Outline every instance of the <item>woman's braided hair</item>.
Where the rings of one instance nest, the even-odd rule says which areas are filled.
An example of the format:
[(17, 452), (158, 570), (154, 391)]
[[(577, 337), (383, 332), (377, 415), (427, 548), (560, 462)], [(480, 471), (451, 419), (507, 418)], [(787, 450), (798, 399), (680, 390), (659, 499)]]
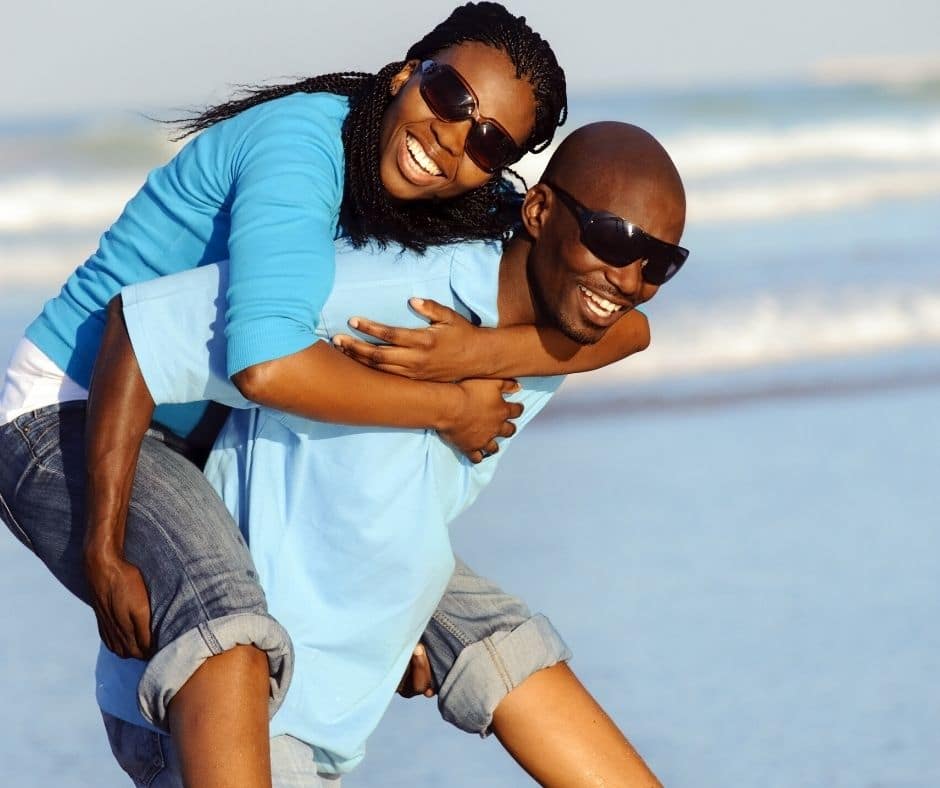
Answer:
[[(382, 185), (379, 173), (379, 142), (384, 113), (393, 98), (390, 91), (391, 79), (405, 66), (405, 61), (388, 64), (377, 73), (343, 72), (318, 76), (287, 84), (248, 88), (243, 96), (209, 108), (199, 116), (179, 122), (183, 137), (202, 130), (258, 104), (298, 92), (328, 92), (349, 97), (350, 109), (342, 130), (345, 159), (345, 182), (340, 214), (341, 227), (357, 247), (372, 239), (383, 246), (392, 242), (420, 252), (430, 245), (504, 237), (518, 219), (519, 194), (502, 171), (495, 173), (483, 186), (451, 199), (393, 201)], [(524, 17), (514, 16), (497, 2), (471, 2), (454, 10), (448, 18), (408, 50), (406, 60), (424, 60), (449, 47), (466, 42), (480, 42), (506, 52), (516, 69), (517, 77), (527, 79), (533, 87), (536, 104), (535, 124), (523, 148), (537, 153), (551, 142), (556, 128), (564, 123), (567, 115), (566, 78), (548, 43), (528, 26)]]

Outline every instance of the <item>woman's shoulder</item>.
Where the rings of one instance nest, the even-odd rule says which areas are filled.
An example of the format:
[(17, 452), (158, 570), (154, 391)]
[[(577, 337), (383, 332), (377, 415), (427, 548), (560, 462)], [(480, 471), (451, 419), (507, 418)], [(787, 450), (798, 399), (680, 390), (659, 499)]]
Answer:
[(349, 111), (348, 98), (334, 94), (321, 92), (317, 93), (297, 92), (286, 96), (264, 102), (242, 112), (239, 116), (245, 125), (260, 123), (268, 127), (280, 125), (292, 126), (298, 122), (317, 128), (339, 132)]

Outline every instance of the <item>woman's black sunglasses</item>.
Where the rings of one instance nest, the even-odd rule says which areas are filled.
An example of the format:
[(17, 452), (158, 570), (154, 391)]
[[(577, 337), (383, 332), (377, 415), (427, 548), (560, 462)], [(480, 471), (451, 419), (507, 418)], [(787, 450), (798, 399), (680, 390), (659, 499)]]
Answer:
[(480, 117), (477, 97), (470, 86), (453, 67), (429, 59), (420, 64), (420, 94), (434, 114), (440, 119), (447, 122), (471, 121), (472, 126), (466, 138), (465, 151), (472, 161), (484, 171), (491, 174), (520, 159), (523, 153), (509, 134), (496, 120)]
[(581, 241), (594, 255), (608, 264), (617, 267), (624, 267), (638, 260), (642, 261), (642, 277), (645, 282), (655, 285), (662, 285), (677, 273), (689, 255), (688, 249), (655, 238), (627, 220), (614, 214), (603, 211), (591, 211), (570, 194), (551, 182), (541, 181), (554, 191), (565, 205), (576, 217), (581, 229)]

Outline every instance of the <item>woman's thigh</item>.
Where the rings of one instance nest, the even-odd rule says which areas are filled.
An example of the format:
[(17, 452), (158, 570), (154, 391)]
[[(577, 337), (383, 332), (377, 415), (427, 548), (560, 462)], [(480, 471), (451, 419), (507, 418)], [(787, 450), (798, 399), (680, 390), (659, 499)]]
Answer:
[[(124, 550), (126, 559), (139, 568), (148, 587), (155, 645), (158, 649), (200, 623), (240, 612), (265, 613), (264, 596), (243, 538), (220, 499), (197, 467), (156, 437), (147, 436), (142, 443), (126, 525)], [(0, 515), (18, 538), (37, 555), (61, 583), (88, 604), (91, 598), (84, 574), (82, 555), (85, 523), (84, 408), (77, 403), (43, 409), (19, 418), (0, 431), (0, 448), (9, 459), (0, 475)]]

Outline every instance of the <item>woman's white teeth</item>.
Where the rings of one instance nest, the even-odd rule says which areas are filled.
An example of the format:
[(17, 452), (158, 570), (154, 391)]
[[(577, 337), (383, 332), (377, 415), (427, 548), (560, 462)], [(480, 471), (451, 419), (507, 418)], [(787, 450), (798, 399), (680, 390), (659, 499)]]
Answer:
[(587, 296), (587, 304), (591, 311), (601, 317), (608, 317), (615, 312), (623, 308), (622, 306), (609, 301), (583, 286), (579, 285), (581, 292)]
[(416, 138), (411, 135), (406, 133), (406, 145), (412, 157), (421, 169), (431, 175), (442, 175), (442, 171), (435, 163), (425, 152), (423, 148)]

